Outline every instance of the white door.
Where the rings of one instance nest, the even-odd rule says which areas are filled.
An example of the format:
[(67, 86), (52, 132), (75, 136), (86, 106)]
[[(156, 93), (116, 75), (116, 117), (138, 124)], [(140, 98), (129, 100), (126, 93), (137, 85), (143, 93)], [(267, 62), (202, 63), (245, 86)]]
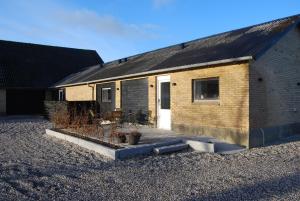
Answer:
[(170, 101), (170, 76), (160, 76), (158, 77), (157, 78), (157, 112), (158, 116), (157, 120), (158, 128), (170, 130), (171, 128), (171, 120)]

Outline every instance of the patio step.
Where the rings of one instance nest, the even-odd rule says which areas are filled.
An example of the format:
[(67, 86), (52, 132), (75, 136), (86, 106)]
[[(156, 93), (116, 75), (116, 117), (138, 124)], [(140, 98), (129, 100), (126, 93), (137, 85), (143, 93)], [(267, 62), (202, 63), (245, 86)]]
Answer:
[(180, 144), (175, 144), (166, 146), (158, 147), (153, 149), (154, 153), (159, 154), (157, 155), (162, 154), (170, 153), (183, 150), (188, 148), (189, 146), (188, 144), (182, 143), (178, 143)]

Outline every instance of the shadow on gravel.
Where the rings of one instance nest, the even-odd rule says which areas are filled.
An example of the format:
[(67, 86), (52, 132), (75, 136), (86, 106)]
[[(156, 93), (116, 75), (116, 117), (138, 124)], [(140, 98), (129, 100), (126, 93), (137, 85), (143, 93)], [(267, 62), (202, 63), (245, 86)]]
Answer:
[(219, 192), (213, 192), (205, 196), (194, 197), (188, 200), (190, 201), (195, 200), (232, 200), (258, 200), (262, 199), (273, 198), (278, 199), (285, 194), (296, 192), (300, 190), (300, 172), (299, 172), (283, 177), (276, 178), (269, 180), (255, 183), (255, 184), (241, 186)]
[(17, 122), (29, 122), (33, 121), (38, 122), (47, 120), (42, 116), (38, 115), (8, 115), (6, 116), (0, 116), (0, 121), (4, 122), (8, 122), (12, 121)]
[[(63, 164), (57, 165), (49, 164), (45, 165), (42, 163), (40, 167), (37, 167), (38, 164), (22, 163), (2, 166), (0, 163), (0, 182), (5, 183), (10, 186), (11, 190), (19, 193), (28, 198), (34, 199), (43, 200), (42, 198), (47, 197), (46, 193), (50, 190), (61, 194), (65, 193), (62, 187), (73, 182), (77, 182), (81, 179), (81, 175), (95, 171), (105, 171), (109, 168), (111, 164), (103, 163), (105, 162), (98, 161), (99, 167), (94, 168), (95, 164)], [(2, 200), (2, 196), (0, 193), (0, 200)]]
[(300, 134), (297, 135), (296, 135), (286, 138), (280, 139), (282, 140), (278, 140), (271, 142), (270, 142), (264, 145), (263, 147), (266, 147), (276, 145), (286, 144), (288, 143), (300, 141)]

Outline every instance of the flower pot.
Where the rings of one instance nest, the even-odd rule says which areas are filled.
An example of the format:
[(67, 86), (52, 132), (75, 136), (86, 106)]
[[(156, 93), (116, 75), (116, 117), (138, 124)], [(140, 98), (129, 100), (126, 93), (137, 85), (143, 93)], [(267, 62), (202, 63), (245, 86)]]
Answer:
[(127, 137), (128, 144), (130, 145), (134, 145), (138, 144), (138, 143), (140, 139), (141, 135), (140, 133), (131, 133), (125, 137)]
[(124, 135), (120, 135), (122, 136), (118, 136), (117, 139), (117, 143), (125, 143), (126, 141), (126, 136)]

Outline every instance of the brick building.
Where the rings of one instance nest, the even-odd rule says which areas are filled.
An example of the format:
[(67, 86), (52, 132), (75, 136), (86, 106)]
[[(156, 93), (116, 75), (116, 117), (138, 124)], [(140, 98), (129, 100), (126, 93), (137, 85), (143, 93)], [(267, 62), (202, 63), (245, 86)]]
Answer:
[(80, 73), (68, 77), (57, 83), (54, 87), (65, 90), (66, 101), (95, 101), (99, 104), (98, 111), (102, 113), (119, 108), (125, 113), (132, 112), (141, 112), (151, 116), (158, 128), (169, 129), (182, 133), (213, 136), (226, 141), (250, 147), (260, 146), (270, 141), (300, 132), (300, 29), (299, 25), (300, 15), (298, 15), (219, 34), (140, 54), (99, 65), (95, 65)]

